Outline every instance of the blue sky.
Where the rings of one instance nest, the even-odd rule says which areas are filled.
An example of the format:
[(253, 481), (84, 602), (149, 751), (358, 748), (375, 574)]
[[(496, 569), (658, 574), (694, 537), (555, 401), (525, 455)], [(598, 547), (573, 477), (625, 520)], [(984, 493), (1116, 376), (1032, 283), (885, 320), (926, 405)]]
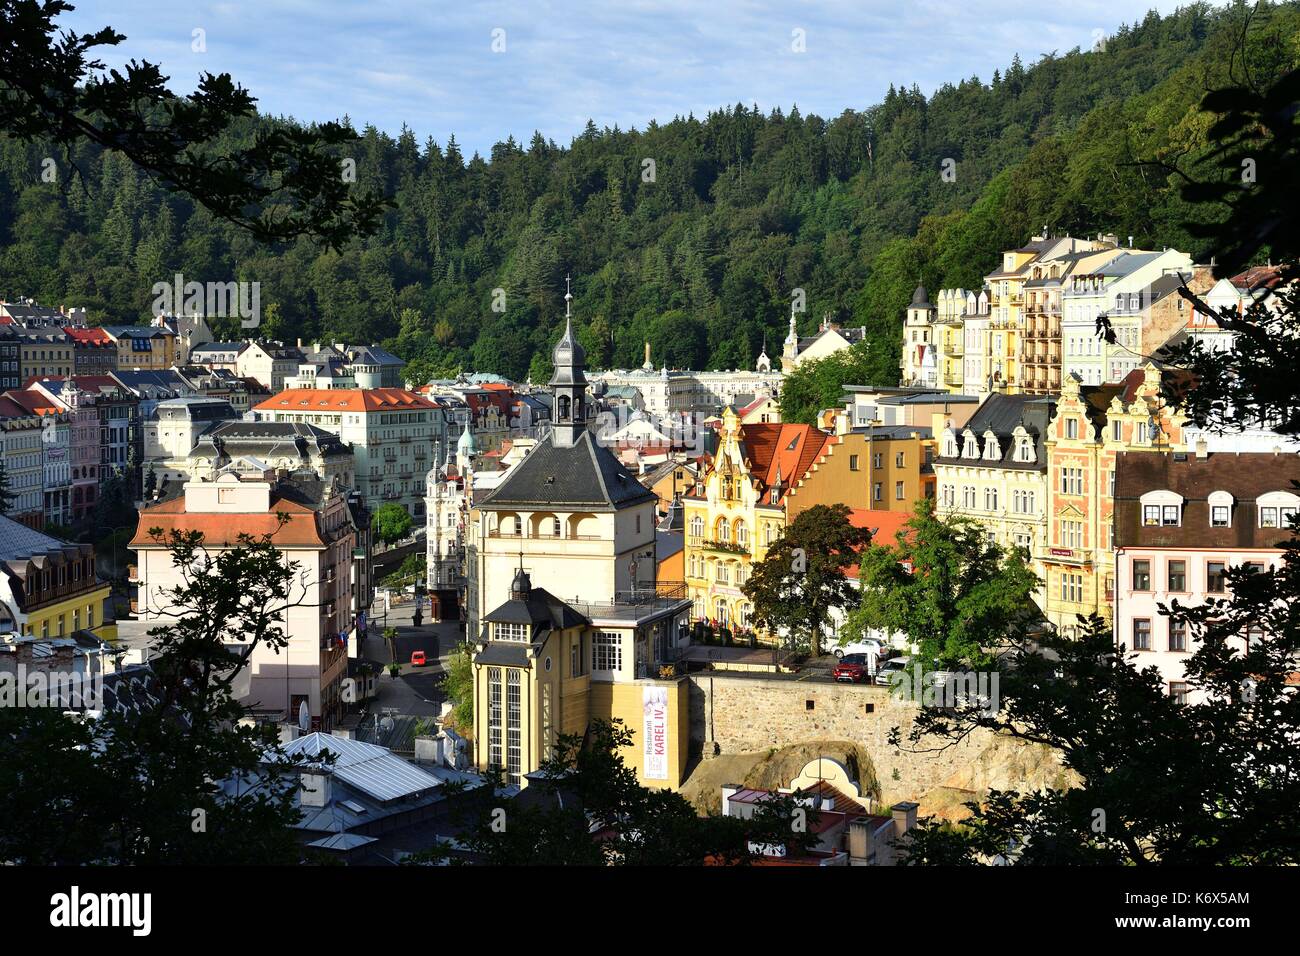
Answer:
[[(59, 19), (60, 25), (83, 33), (110, 24), (128, 39), (100, 57), (113, 66), (135, 57), (159, 63), (177, 91), (189, 92), (202, 72), (229, 72), (258, 98), (263, 112), (323, 121), (347, 114), (358, 128), (369, 122), (395, 135), (405, 122), (421, 142), (430, 135), (443, 144), (453, 132), (467, 156), (511, 135), (526, 142), (535, 129), (564, 146), (592, 119), (600, 126), (636, 127), (739, 102), (788, 109), (791, 103), (827, 118), (880, 101), (889, 84), (918, 84), (927, 95), (942, 83), (976, 75), (986, 80), (1018, 53), (1027, 66), (1046, 52), (1092, 47), (1095, 38), (1154, 9), (1171, 12), (1179, 0), (1077, 0), (1039, 5), (1007, 0), (939, 0), (806, 3), (750, 0), (527, 2), (416, 0), (274, 0), (215, 2), (184, 0), (121, 0), (97, 5), (81, 0), (78, 10)], [(202, 30), (206, 51), (192, 50), (194, 30)], [(495, 30), (503, 31), (504, 51), (492, 51)], [(801, 31), (804, 52), (795, 52), (796, 31)]]

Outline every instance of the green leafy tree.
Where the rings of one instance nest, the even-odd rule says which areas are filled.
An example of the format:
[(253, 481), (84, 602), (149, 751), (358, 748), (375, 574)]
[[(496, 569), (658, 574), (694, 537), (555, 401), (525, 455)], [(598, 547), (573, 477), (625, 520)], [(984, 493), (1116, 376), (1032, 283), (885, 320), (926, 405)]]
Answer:
[(392, 544), (404, 539), (410, 532), (413, 526), (413, 520), (407, 510), (399, 504), (388, 502), (376, 509), (372, 517), (372, 529), (377, 539), (386, 544)]
[(761, 627), (786, 633), (792, 647), (809, 649), (815, 656), (821, 654), (823, 636), (831, 620), (831, 612), (851, 606), (858, 593), (844, 571), (853, 566), (860, 550), (870, 542), (870, 531), (852, 526), (848, 505), (816, 505), (798, 514), (768, 551), (763, 561), (756, 565), (741, 590), (753, 604), (753, 618)]
[(823, 358), (802, 363), (784, 378), (779, 399), (782, 421), (815, 425), (818, 412), (824, 409), (841, 407), (846, 385), (897, 385), (899, 380), (898, 355), (895, 345), (864, 341)]
[(905, 634), (918, 646), (920, 660), (928, 670), (932, 663), (982, 665), (1008, 634), (1021, 632), (1031, 622), (1032, 594), (1039, 583), (1019, 550), (1007, 550), (990, 541), (983, 526), (964, 516), (936, 517), (933, 500), (923, 497), (891, 546), (872, 546), (861, 557), (862, 604), (850, 614), (844, 632), (861, 633), (870, 628)]
[(0, 7), (0, 84), (6, 91), (0, 102), (0, 129), (24, 142), (44, 141), (63, 151), (70, 166), (85, 144), (119, 152), (169, 190), (189, 197), (263, 241), (283, 241), (306, 235), (340, 247), (356, 233), (375, 230), (387, 202), (372, 189), (354, 190), (341, 168), (340, 148), (357, 138), (347, 123), (327, 123), (311, 128), (282, 126), (256, 131), (250, 144), (237, 149), (224, 135), (255, 115), (255, 99), (227, 74), (203, 74), (195, 93), (182, 97), (170, 91), (157, 64), (133, 60), (121, 70), (107, 70), (95, 56), (97, 48), (118, 45), (126, 38), (108, 26), (87, 36), (59, 30), (54, 20), (74, 6), (61, 0), (12, 0)]
[(474, 682), (472, 662), (472, 646), (466, 643), (460, 645), (448, 657), (445, 664), (445, 671), (441, 686), (448, 700), (452, 704), (451, 719), (454, 728), (462, 735), (472, 734), (474, 723)]
[[(232, 685), (257, 647), (283, 649), (288, 641), (281, 627), (287, 609), (304, 601), (296, 563), (286, 563), (270, 536), (241, 535), (235, 546), (211, 552), (199, 532), (154, 532), (177, 567), (185, 569), (179, 584), (158, 597), (165, 623), (151, 629), (153, 693), (134, 697), (130, 710), (107, 709), (97, 719), (70, 717), (60, 707), (0, 708), (0, 782), (14, 798), (0, 827), (0, 853), (6, 860), (31, 865), (177, 864), (292, 864), (302, 859), (294, 828), (296, 772), (280, 750), (275, 728), (243, 721), (249, 712), (232, 694)], [(220, 785), (238, 776), (263, 782), (226, 791)], [(264, 761), (281, 759), (286, 774), (263, 774)]]

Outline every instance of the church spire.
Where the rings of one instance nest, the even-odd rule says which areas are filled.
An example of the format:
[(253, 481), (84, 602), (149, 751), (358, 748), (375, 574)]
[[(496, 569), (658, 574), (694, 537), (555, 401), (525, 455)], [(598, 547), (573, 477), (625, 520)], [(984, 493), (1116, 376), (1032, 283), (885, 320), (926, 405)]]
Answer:
[(586, 429), (587, 423), (586, 391), (588, 383), (585, 374), (585, 351), (573, 334), (571, 318), (571, 302), (573, 298), (566, 275), (566, 325), (564, 334), (553, 350), (554, 373), (550, 383), (555, 395), (552, 419), (552, 441), (558, 447), (573, 447)]

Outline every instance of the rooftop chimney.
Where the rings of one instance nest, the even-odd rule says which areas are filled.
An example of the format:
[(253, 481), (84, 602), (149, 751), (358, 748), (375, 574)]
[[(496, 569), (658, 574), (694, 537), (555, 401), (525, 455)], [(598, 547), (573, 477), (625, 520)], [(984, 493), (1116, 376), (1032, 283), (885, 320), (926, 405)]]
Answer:
[(894, 804), (891, 809), (891, 813), (894, 823), (895, 837), (901, 836), (916, 826), (917, 819), (918, 803), (905, 801)]
[(329, 805), (332, 795), (331, 771), (324, 767), (309, 767), (303, 769), (300, 775), (300, 802), (302, 806), (319, 807), (324, 807)]

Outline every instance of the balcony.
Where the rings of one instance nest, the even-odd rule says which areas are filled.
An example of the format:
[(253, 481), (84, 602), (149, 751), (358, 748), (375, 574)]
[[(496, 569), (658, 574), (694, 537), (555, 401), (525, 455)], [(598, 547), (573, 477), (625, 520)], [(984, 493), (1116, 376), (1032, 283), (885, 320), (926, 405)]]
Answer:
[(701, 539), (696, 546), (703, 550), (710, 550), (742, 555), (747, 555), (750, 553), (748, 544), (741, 544), (729, 541), (725, 541), (705, 539)]
[(648, 587), (616, 592), (613, 602), (586, 602), (564, 599), (571, 606), (589, 618), (611, 618), (634, 621), (658, 614), (664, 611), (685, 610), (691, 605), (685, 582), (667, 581)]

